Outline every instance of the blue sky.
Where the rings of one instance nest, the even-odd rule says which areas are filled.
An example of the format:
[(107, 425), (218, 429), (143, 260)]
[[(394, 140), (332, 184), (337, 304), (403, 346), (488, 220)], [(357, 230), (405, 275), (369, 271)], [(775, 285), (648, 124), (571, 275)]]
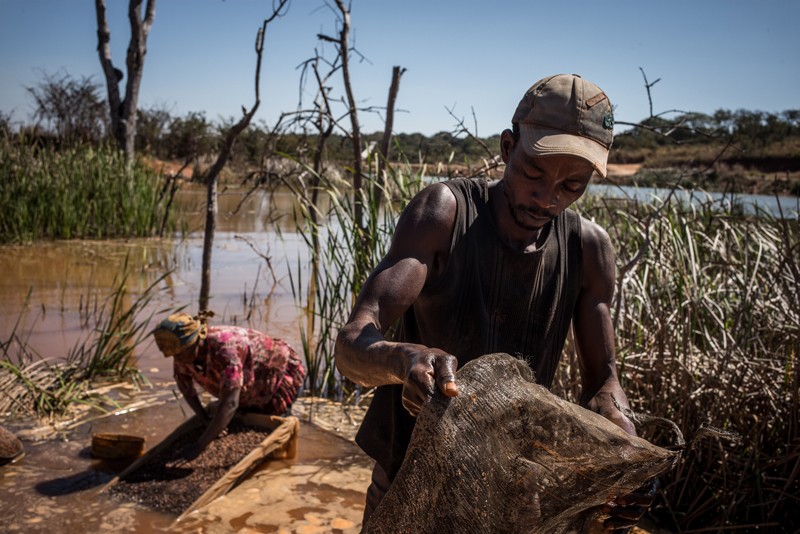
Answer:
[[(708, 0), (649, 2), (626, 0), (556, 2), (497, 0), (352, 0), (352, 28), (356, 48), (368, 61), (353, 60), (354, 95), (365, 106), (385, 106), (392, 65), (405, 67), (397, 103), (395, 131), (430, 133), (453, 130), (455, 122), (447, 107), (473, 127), (473, 109), (481, 137), (504, 130), (522, 93), (539, 78), (561, 72), (578, 73), (600, 85), (615, 103), (617, 120), (635, 122), (647, 116), (649, 109), (640, 66), (651, 80), (662, 79), (652, 90), (655, 113), (674, 109), (710, 113), (721, 108), (777, 112), (800, 107), (800, 1)], [(211, 120), (241, 116), (241, 106), (253, 105), (254, 34), (270, 11), (271, 0), (159, 0), (149, 41), (139, 106), (166, 108), (176, 115), (203, 110)], [(18, 121), (28, 121), (33, 105), (24, 88), (38, 83), (44, 73), (92, 77), (104, 84), (97, 54), (94, 3), (90, 0), (0, 0), (0, 110)], [(316, 33), (336, 33), (335, 13), (321, 0), (292, 0), (288, 14), (269, 25), (262, 74), (262, 104), (255, 121), (272, 125), (281, 112), (295, 110), (300, 97), (298, 64), (314, 54), (315, 47), (333, 58), (333, 46), (319, 44)], [(128, 40), (127, 1), (108, 0), (113, 59), (122, 68)], [(381, 115), (361, 113), (364, 131), (383, 130)], [(303, 98), (310, 104), (310, 89)]]

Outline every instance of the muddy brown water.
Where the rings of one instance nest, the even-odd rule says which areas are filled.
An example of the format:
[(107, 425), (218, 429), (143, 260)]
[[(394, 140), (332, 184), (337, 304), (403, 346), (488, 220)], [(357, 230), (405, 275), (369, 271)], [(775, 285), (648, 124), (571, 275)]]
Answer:
[[(169, 272), (143, 316), (160, 309), (188, 306), (187, 311), (196, 311), (202, 260), (202, 230), (204, 191), (192, 188), (181, 195), (178, 207), (187, 218), (187, 228), (180, 234), (170, 238), (93, 241), (59, 241), (0, 247), (0, 341), (6, 341), (13, 331), (26, 340), (29, 347), (44, 358), (61, 358), (72, 346), (92, 333), (86, 326), (87, 313), (96, 310), (122, 273), (127, 262), (129, 269), (127, 302), (132, 300), (159, 277)], [(305, 257), (304, 245), (291, 220), (293, 197), (288, 193), (253, 195), (233, 214), (242, 199), (241, 192), (220, 195), (219, 216), (212, 255), (211, 308), (218, 314), (214, 321), (251, 326), (300, 345), (296, 324), (297, 311), (288, 280), (287, 259), (295, 261), (298, 256)], [(150, 368), (168, 368), (153, 344), (147, 344), (139, 355), (141, 369), (149, 376), (170, 378), (172, 373), (157, 373)], [(278, 217), (282, 237), (278, 237), (269, 221)], [(262, 255), (271, 258), (277, 285)]]
[[(200, 284), (204, 190), (194, 189), (182, 192), (177, 204), (189, 221), (183, 231), (167, 239), (45, 242), (19, 246), (3, 246), (0, 251), (0, 342), (6, 342), (14, 331), (39, 358), (63, 359), (71, 347), (91, 336), (91, 316), (121, 275), (126, 261), (129, 267), (127, 303), (167, 271), (171, 271), (140, 318), (153, 314), (151, 327), (162, 317), (156, 311), (184, 306), (194, 312)], [(93, 420), (47, 440), (32, 440), (31, 421), (10, 421), (0, 414), (0, 424), (31, 439), (24, 439), (26, 457), (0, 470), (0, 532), (163, 532), (175, 518), (137, 505), (117, 502), (98, 491), (127, 465), (104, 461), (91, 458), (91, 432), (123, 432), (145, 436), (148, 447), (155, 445), (190, 415), (184, 403), (177, 400), (170, 364), (149, 340), (138, 350), (138, 367), (151, 384), (141, 391), (127, 390), (116, 395), (147, 398), (149, 407), (121, 415)], [(293, 196), (287, 192), (253, 195), (233, 214), (244, 196), (237, 191), (220, 195), (220, 212), (212, 257), (211, 307), (218, 315), (212, 320), (218, 324), (237, 324), (259, 329), (300, 348), (299, 312), (290, 288), (287, 264), (305, 256), (303, 242), (292, 223)], [(339, 455), (348, 459), (353, 450), (340, 438), (309, 425), (302, 425), (298, 461)], [(281, 238), (270, 221), (277, 218)], [(272, 273), (263, 256), (272, 258)]]

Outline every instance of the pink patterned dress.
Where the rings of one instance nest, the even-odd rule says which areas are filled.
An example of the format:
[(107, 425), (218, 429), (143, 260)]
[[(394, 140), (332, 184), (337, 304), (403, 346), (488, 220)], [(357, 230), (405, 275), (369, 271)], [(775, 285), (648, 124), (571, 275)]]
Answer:
[(214, 396), (219, 398), (220, 392), (240, 389), (239, 406), (269, 414), (282, 415), (288, 411), (302, 385), (306, 372), (295, 351), (284, 341), (251, 329), (233, 326), (209, 326), (207, 336), (195, 362), (187, 364), (174, 360), (174, 374), (175, 380), (191, 386), (195, 383)]

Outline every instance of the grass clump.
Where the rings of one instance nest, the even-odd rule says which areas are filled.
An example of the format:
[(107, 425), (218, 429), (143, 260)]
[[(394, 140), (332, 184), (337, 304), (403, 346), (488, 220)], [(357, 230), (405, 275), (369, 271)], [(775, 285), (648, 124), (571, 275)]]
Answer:
[(121, 153), (111, 148), (83, 145), (60, 149), (28, 143), (18, 139), (0, 138), (0, 208), (4, 215), (0, 222), (0, 243), (25, 242), (41, 239), (103, 238), (152, 236), (162, 232), (165, 224), (171, 229), (174, 225), (169, 218), (169, 202), (174, 189), (167, 186), (160, 177), (142, 164), (127, 165)]
[(97, 397), (90, 391), (94, 383), (123, 380), (131, 381), (138, 386), (146, 380), (136, 365), (136, 350), (146, 339), (149, 333), (146, 328), (153, 314), (142, 319), (141, 315), (153, 298), (156, 287), (169, 273), (158, 278), (128, 305), (130, 298), (127, 286), (129, 271), (126, 263), (122, 273), (114, 282), (112, 292), (84, 321), (93, 325), (90, 333), (60, 358), (44, 358), (29, 348), (25, 337), (18, 333), (19, 321), (7, 339), (0, 341), (0, 415), (4, 418), (31, 416), (56, 418), (64, 414), (75, 404), (88, 404), (99, 409), (111, 399)]
[(424, 165), (419, 171), (413, 171), (407, 163), (390, 167), (381, 181), (369, 174), (368, 186), (363, 189), (363, 220), (360, 225), (356, 218), (355, 199), (351, 188), (342, 182), (308, 169), (311, 179), (290, 186), (299, 200), (299, 209), (294, 213), (295, 222), (307, 248), (309, 261), (307, 265), (299, 261), (289, 268), (293, 295), (304, 311), (304, 320), (300, 327), (302, 347), (308, 368), (308, 385), (310, 394), (341, 399), (345, 396), (360, 395), (360, 388), (336, 375), (334, 357), (334, 347), (339, 328), (346, 322), (369, 271), (382, 259), (388, 247), (400, 212), (408, 202), (423, 186)]

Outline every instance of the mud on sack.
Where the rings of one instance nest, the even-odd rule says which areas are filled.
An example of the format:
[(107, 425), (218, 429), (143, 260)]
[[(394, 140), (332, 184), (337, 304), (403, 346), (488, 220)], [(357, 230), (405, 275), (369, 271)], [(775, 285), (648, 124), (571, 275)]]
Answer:
[(653, 445), (645, 440), (628, 434), (602, 416), (559, 398), (535, 382), (526, 363), (506, 354), (489, 354), (468, 363), (456, 373), (461, 395), (452, 399), (438, 393), (419, 415), (403, 464), (388, 492), (362, 531), (366, 533), (406, 533), (518, 532), (555, 533), (579, 532), (596, 520), (596, 508), (620, 495), (630, 493), (652, 478), (674, 466), (680, 454)]

